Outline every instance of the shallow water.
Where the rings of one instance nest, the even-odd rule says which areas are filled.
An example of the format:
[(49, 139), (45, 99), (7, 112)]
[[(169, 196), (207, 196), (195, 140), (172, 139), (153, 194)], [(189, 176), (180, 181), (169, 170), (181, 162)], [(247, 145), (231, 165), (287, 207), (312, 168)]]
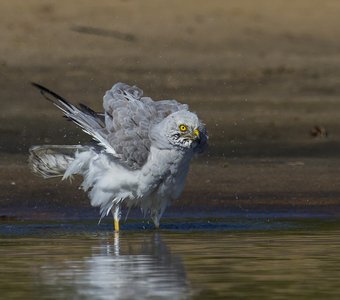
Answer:
[(255, 218), (251, 219), (233, 218), (224, 218), (210, 220), (204, 219), (168, 219), (164, 221), (162, 229), (158, 231), (138, 220), (124, 224), (122, 233), (114, 234), (109, 223), (98, 225), (94, 222), (46, 222), (42, 223), (28, 222), (2, 222), (0, 228), (0, 291), (2, 299), (218, 299), (339, 299), (340, 295), (340, 224), (338, 220), (302, 218), (290, 219), (281, 219)]

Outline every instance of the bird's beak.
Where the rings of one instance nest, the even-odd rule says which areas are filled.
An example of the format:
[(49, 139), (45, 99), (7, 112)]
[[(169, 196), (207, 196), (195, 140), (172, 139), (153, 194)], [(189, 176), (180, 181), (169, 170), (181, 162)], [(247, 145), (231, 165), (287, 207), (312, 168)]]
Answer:
[(196, 128), (197, 129), (192, 130), (183, 136), (184, 137), (192, 141), (199, 141), (200, 137), (200, 131)]
[(198, 140), (200, 137), (200, 131), (196, 128), (195, 130), (194, 128), (193, 135), (193, 140)]

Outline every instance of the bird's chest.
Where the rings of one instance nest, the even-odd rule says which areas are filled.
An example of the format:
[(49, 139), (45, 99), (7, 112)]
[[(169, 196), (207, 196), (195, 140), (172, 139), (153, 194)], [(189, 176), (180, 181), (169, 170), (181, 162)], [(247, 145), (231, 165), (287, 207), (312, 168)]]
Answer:
[(192, 154), (190, 153), (171, 150), (159, 150), (152, 152), (148, 160), (141, 173), (140, 184), (140, 190), (144, 196), (156, 193), (157, 196), (161, 197), (176, 198), (181, 193), (188, 170)]

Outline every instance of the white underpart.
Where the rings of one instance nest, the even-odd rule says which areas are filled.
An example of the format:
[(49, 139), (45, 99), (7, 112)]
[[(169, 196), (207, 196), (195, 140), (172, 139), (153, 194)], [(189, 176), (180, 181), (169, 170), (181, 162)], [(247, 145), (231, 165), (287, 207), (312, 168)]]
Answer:
[(150, 154), (146, 163), (140, 170), (130, 170), (122, 166), (111, 156), (104, 153), (97, 153), (91, 149), (88, 151), (76, 154), (74, 161), (70, 164), (65, 173), (63, 179), (67, 178), (75, 174), (79, 174), (83, 176), (84, 180), (81, 186), (85, 191), (89, 191), (89, 196), (91, 200), (91, 205), (100, 207), (102, 217), (108, 214), (112, 208), (123, 204), (128, 207), (136, 206), (140, 206), (144, 214), (149, 214), (157, 227), (159, 225), (159, 221), (167, 206), (181, 194), (188, 171), (190, 162), (193, 155), (193, 151), (179, 151), (178, 149), (162, 150), (151, 146)]

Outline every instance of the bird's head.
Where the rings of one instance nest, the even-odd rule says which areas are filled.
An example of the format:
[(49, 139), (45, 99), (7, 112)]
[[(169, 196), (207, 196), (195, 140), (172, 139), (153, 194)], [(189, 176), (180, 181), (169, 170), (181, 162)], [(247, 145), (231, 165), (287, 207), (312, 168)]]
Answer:
[(167, 117), (168, 119), (166, 131), (166, 135), (171, 145), (182, 148), (195, 148), (199, 143), (201, 138), (202, 132), (202, 125), (199, 120), (196, 114), (190, 112), (185, 110), (181, 110), (172, 114)]
[(156, 145), (160, 148), (171, 148), (175, 147), (179, 148), (183, 150), (188, 149), (193, 149), (198, 152), (201, 152), (205, 146), (207, 141), (207, 137), (206, 130), (204, 124), (200, 121), (195, 113), (190, 112), (186, 110), (180, 110), (169, 115), (160, 123), (156, 125), (153, 129), (151, 134), (151, 138)]

